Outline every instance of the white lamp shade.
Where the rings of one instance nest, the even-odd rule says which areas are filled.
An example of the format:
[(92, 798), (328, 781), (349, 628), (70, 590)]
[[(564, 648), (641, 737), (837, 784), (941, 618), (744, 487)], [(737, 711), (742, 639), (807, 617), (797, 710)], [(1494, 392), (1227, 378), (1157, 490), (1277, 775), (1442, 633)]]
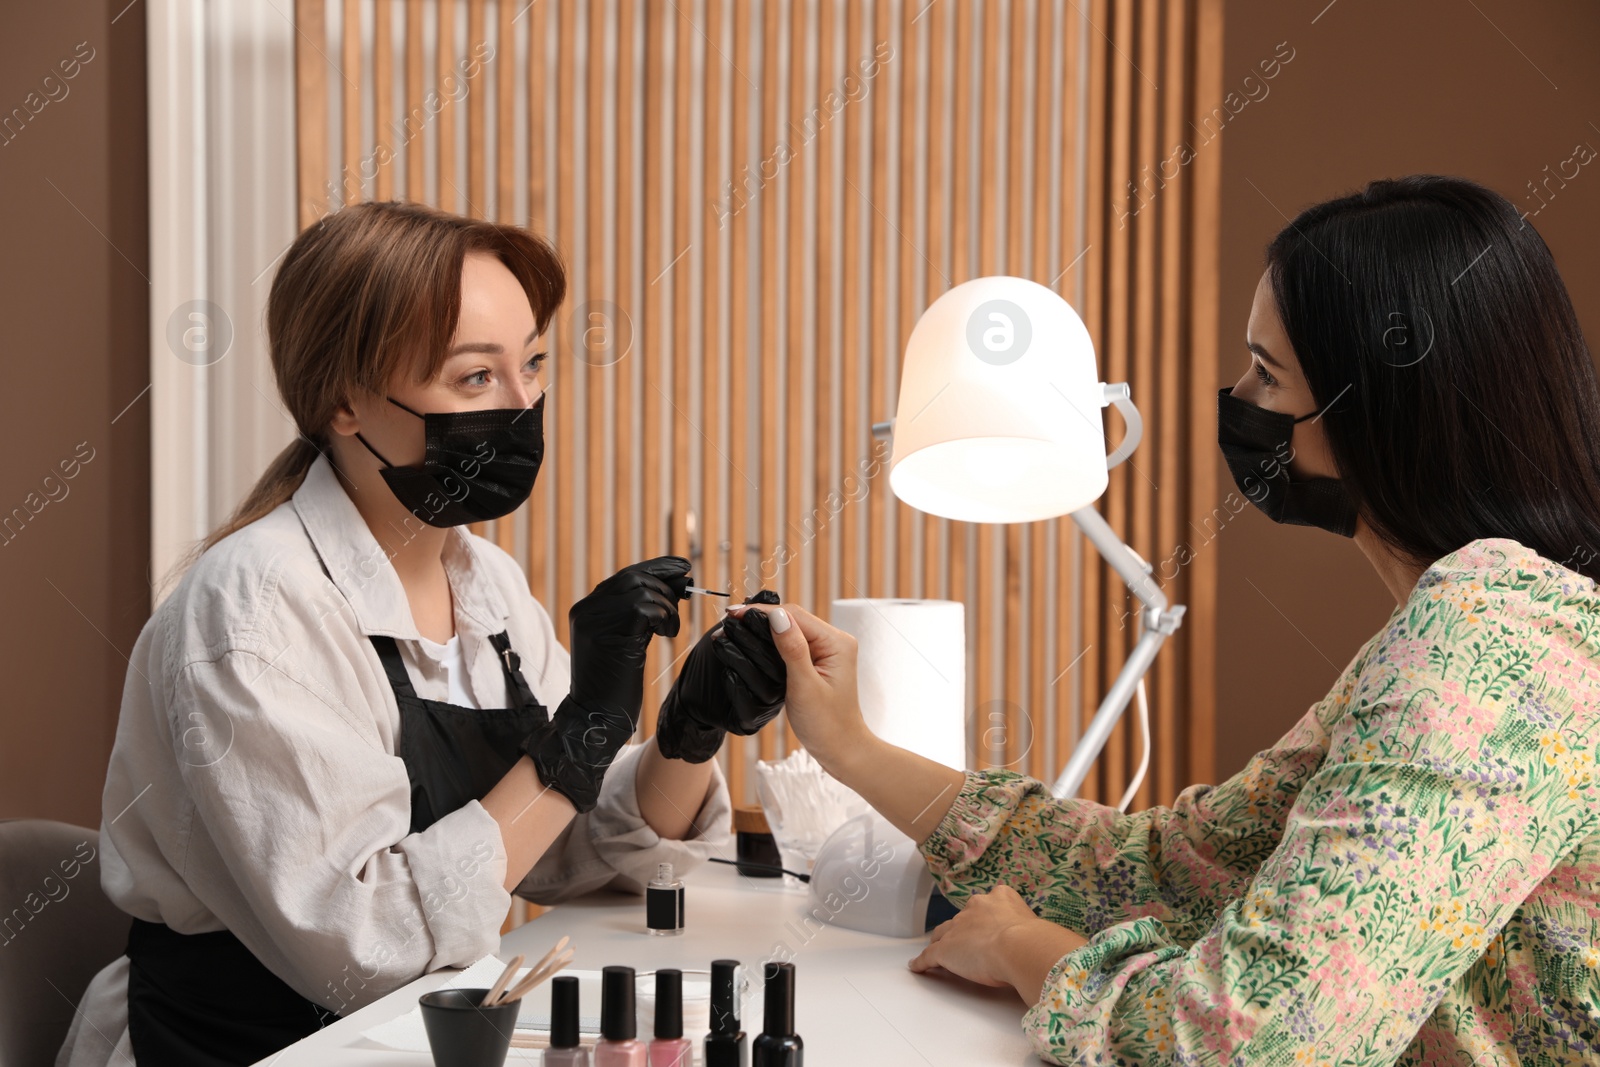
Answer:
[(995, 523), (1028, 522), (1065, 515), (1098, 499), (1109, 483), (1102, 413), (1104, 392), (1098, 379), (1093, 344), (1081, 318), (1061, 296), (1043, 285), (1018, 277), (992, 276), (957, 285), (936, 299), (920, 317), (906, 345), (894, 428), (889, 483), (898, 498), (926, 513), (958, 520)]

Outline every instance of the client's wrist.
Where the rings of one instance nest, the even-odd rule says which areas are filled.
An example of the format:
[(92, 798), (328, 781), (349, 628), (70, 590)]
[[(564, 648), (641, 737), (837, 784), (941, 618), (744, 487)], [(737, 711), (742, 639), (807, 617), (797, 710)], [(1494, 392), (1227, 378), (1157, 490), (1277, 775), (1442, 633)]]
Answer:
[(836, 732), (827, 738), (815, 739), (816, 744), (808, 743), (802, 738), (802, 745), (832, 778), (853, 789), (863, 773), (869, 773), (873, 765), (882, 766), (875, 754), (885, 742), (869, 730), (863, 721), (859, 726)]

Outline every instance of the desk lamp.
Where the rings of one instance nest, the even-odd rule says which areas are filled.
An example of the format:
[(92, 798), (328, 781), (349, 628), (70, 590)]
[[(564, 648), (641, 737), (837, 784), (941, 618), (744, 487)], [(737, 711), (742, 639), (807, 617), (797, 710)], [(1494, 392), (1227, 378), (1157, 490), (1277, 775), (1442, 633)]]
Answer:
[[(1170, 605), (1150, 575), (1152, 567), (1120, 539), (1092, 505), (1108, 488), (1108, 471), (1129, 457), (1141, 440), (1143, 423), (1126, 383), (1099, 382), (1092, 340), (1079, 316), (1064, 299), (1044, 285), (1012, 276), (977, 278), (946, 291), (925, 310), (907, 342), (895, 419), (872, 426), (875, 436), (892, 436), (889, 483), (897, 498), (928, 514), (968, 522), (1001, 523), (1031, 522), (1069, 515), (1141, 602), (1139, 639), (1050, 791), (1058, 798), (1074, 797), (1132, 696), (1137, 693), (1145, 746), (1141, 766), (1119, 805), (1125, 811), (1144, 776), (1149, 758), (1148, 705), (1143, 678), (1163, 641), (1180, 626), (1185, 607)], [(872, 810), (843, 824), (822, 844), (813, 869), (809, 892), (820, 902), (854, 901), (848, 890), (870, 869), (873, 901), (827, 909), (830, 923), (897, 937), (919, 936), (956, 912), (939, 893), (914, 842)], [(1128, 427), (1123, 440), (1108, 456), (1100, 411), (1114, 404)]]
[[(1143, 422), (1126, 383), (1099, 382), (1094, 347), (1083, 321), (1065, 299), (1047, 287), (1020, 277), (993, 276), (970, 280), (943, 293), (921, 316), (907, 341), (895, 419), (874, 425), (874, 435), (893, 437), (889, 482), (895, 496), (927, 514), (968, 522), (1017, 524), (1069, 515), (1142, 604), (1139, 639), (1051, 789), (1055, 797), (1074, 797), (1136, 689), (1145, 730), (1145, 761), (1120, 805), (1126, 809), (1149, 761), (1148, 710), (1143, 678), (1164, 640), (1179, 627), (1185, 607), (1170, 605), (1150, 575), (1152, 568), (1118, 537), (1092, 505), (1108, 488), (1108, 471), (1127, 459), (1142, 439)], [(1127, 424), (1124, 439), (1108, 456), (1100, 411), (1114, 404)]]

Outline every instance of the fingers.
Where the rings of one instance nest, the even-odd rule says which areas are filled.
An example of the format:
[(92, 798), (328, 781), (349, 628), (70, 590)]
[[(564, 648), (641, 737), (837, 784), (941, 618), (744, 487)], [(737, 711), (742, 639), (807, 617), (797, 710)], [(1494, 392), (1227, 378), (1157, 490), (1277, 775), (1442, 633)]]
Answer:
[(636, 569), (652, 575), (665, 581), (686, 576), (690, 573), (692, 565), (688, 559), (680, 556), (669, 555), (657, 557), (631, 565), (631, 569)]
[(767, 620), (759, 611), (730, 618), (724, 628), (726, 638), (723, 644), (737, 649), (742, 655), (742, 661), (759, 671), (773, 681), (781, 684), (784, 672), (782, 659), (775, 646)]
[(907, 963), (910, 970), (920, 973), (936, 966), (941, 966), (940, 960), (941, 952), (937, 942), (930, 942), (919, 954)]
[(744, 606), (741, 615), (760, 613), (764, 615), (772, 634), (773, 642), (788, 669), (792, 671), (813, 672), (814, 668), (808, 641), (800, 626), (795, 625), (793, 612), (804, 612), (792, 604), (780, 606)]

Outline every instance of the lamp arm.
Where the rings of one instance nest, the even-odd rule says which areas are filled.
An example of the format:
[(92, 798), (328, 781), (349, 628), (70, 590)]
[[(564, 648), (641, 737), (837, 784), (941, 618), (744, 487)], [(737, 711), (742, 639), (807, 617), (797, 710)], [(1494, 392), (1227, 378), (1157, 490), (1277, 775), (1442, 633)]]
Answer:
[(1091, 505), (1072, 512), (1071, 517), (1144, 606), (1139, 615), (1143, 632), (1092, 719), (1079, 738), (1068, 761), (1052, 787), (1053, 796), (1064, 799), (1076, 796), (1089, 770), (1127, 706), (1141, 677), (1147, 672), (1164, 640), (1178, 629), (1186, 609), (1183, 605), (1169, 606), (1164, 594), (1150, 577), (1151, 566), (1140, 559), (1115, 533)]
[(1116, 534), (1091, 504), (1070, 513), (1072, 519), (1095, 546), (1105, 560), (1124, 579), (1132, 593), (1146, 606), (1161, 612), (1169, 606), (1163, 592), (1150, 576), (1151, 566), (1138, 558)]

